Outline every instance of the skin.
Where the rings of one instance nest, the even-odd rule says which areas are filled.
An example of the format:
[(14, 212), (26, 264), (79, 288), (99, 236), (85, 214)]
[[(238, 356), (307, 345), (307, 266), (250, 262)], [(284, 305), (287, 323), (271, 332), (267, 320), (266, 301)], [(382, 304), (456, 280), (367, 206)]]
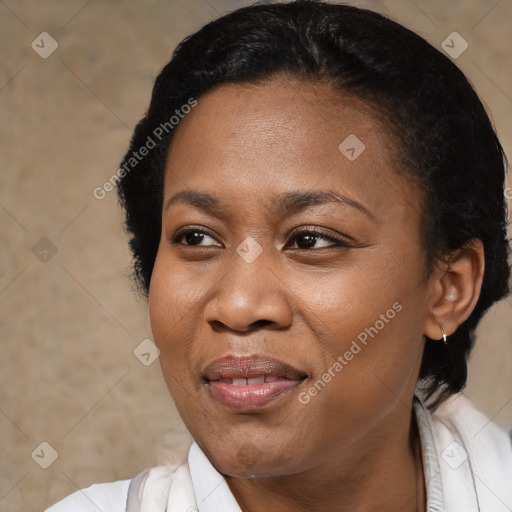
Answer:
[[(418, 488), (416, 475), (422, 476), (412, 402), (426, 336), (440, 340), (443, 328), (448, 336), (469, 316), (478, 299), (484, 266), (481, 242), (447, 256), (449, 263), (439, 263), (429, 275), (419, 230), (422, 196), (416, 185), (396, 173), (398, 147), (377, 115), (360, 102), (334, 91), (326, 84), (302, 82), (282, 75), (259, 85), (224, 85), (200, 97), (197, 105), (178, 127), (169, 150), (165, 174), (162, 236), (150, 286), (149, 310), (154, 339), (161, 351), (160, 360), (165, 380), (181, 415), (194, 438), (218, 471), (222, 473), (244, 512), (283, 511), (415, 511), (426, 500), (423, 484)], [(277, 358), (309, 374), (296, 392), (279, 398), (258, 412), (237, 413), (214, 400), (200, 374), (207, 364), (229, 354), (241, 355), (262, 354)], [(396, 302), (402, 307), (329, 383), (306, 404), (299, 402), (298, 393), (309, 389), (350, 347), (359, 334), (377, 322)], [(272, 200), (283, 193), (321, 191), (342, 194), (361, 206), (331, 201), (288, 212), (280, 211)], [(174, 194), (192, 189), (215, 196), (223, 205), (215, 214), (181, 200), (165, 206)], [(349, 161), (337, 147), (351, 133), (365, 143), (365, 150), (355, 161)], [(235, 250), (249, 236), (261, 246), (262, 254), (249, 264)], [(208, 229), (194, 241), (177, 232), (186, 227), (192, 231)], [(340, 246), (322, 235), (306, 237), (312, 229), (346, 241)]]

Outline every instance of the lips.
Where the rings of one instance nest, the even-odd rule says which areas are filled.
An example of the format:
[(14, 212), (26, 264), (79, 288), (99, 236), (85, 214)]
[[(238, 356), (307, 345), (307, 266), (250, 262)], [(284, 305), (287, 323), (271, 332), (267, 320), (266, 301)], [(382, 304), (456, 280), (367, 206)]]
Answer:
[(250, 412), (263, 408), (282, 396), (292, 393), (303, 381), (307, 377), (307, 373), (291, 366), (279, 360), (259, 355), (251, 356), (229, 356), (214, 361), (206, 366), (203, 372), (203, 377), (209, 388), (212, 398), (228, 408), (237, 412)]
[(205, 378), (210, 381), (215, 381), (223, 379), (250, 379), (262, 376), (272, 376), (286, 378), (292, 380), (297, 380), (303, 378), (307, 373), (276, 359), (258, 355), (251, 356), (228, 356), (214, 361), (206, 366), (203, 372)]

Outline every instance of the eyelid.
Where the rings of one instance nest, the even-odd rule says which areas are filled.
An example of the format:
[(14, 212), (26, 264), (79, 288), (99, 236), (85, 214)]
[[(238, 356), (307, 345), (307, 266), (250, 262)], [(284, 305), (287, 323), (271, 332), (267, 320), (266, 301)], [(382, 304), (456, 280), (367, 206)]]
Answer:
[[(299, 235), (306, 234), (313, 234), (324, 238), (332, 242), (334, 247), (338, 246), (345, 247), (349, 247), (353, 246), (354, 241), (349, 237), (339, 234), (332, 234), (320, 228), (316, 227), (311, 227), (303, 226), (295, 230), (288, 239), (288, 242), (282, 248), (286, 248), (290, 241), (295, 240)], [(311, 251), (316, 249), (297, 249), (295, 250), (306, 250)], [(325, 248), (317, 248), (317, 250), (322, 249), (327, 249)]]
[[(284, 249), (299, 236), (305, 234), (312, 234), (323, 238), (333, 243), (331, 246), (322, 248), (318, 248), (315, 250), (330, 248), (328, 247), (351, 247), (353, 244), (353, 240), (344, 235), (338, 234), (332, 234), (318, 227), (306, 226), (302, 226), (291, 233), (282, 247)], [(177, 240), (189, 232), (196, 232), (204, 234), (212, 238), (222, 245), (226, 245), (221, 241), (220, 236), (212, 230), (203, 226), (186, 225), (180, 228), (174, 233), (170, 239), (171, 243), (178, 245), (183, 245), (189, 247), (213, 247), (211, 246), (196, 246), (179, 243)], [(305, 249), (295, 248), (295, 250), (311, 251), (316, 249)]]
[[(171, 243), (178, 245), (183, 245), (187, 246), (186, 244), (182, 244), (176, 241), (190, 231), (205, 234), (216, 240), (216, 241), (222, 245), (224, 245), (223, 241), (220, 239), (219, 235), (212, 230), (203, 226), (187, 225), (180, 228), (172, 235), (170, 239)], [(210, 246), (192, 246), (192, 245), (188, 247), (212, 247)]]

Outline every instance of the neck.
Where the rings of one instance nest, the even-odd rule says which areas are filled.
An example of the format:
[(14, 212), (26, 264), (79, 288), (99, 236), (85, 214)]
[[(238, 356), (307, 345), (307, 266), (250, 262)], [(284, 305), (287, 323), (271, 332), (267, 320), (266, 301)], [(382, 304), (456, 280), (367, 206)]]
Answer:
[(342, 509), (346, 512), (379, 511), (423, 512), (425, 499), (424, 482), (421, 454), (415, 419), (410, 409), (407, 417), (401, 423), (403, 428), (396, 428), (397, 422), (388, 422), (394, 426), (384, 431), (381, 424), (372, 433), (341, 453), (331, 454), (329, 460), (323, 464), (297, 474), (276, 477), (243, 479), (227, 477), (227, 482), (243, 512), (266, 512), (273, 509), (282, 512), (334, 512)]

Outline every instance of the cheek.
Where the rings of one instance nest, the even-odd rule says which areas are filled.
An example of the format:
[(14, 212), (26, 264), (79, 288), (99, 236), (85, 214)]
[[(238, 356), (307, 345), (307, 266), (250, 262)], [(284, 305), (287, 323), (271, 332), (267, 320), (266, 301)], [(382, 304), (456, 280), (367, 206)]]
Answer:
[(192, 383), (189, 342), (194, 337), (192, 312), (194, 299), (193, 292), (189, 286), (184, 286), (178, 278), (180, 274), (172, 270), (157, 256), (151, 282), (149, 297), (149, 317), (154, 340), (160, 351), (159, 361), (165, 382), (175, 404), (182, 418), (187, 425), (189, 416), (194, 415), (194, 407), (192, 407), (191, 390), (197, 383)]
[(156, 259), (151, 281), (149, 296), (149, 316), (154, 340), (161, 353), (160, 361), (166, 380), (171, 375), (177, 375), (186, 376), (189, 362), (189, 345), (193, 337), (198, 314), (197, 309), (200, 302), (201, 294), (194, 286), (194, 281), (190, 279), (181, 271), (176, 269), (171, 262), (166, 262), (160, 251)]
[(194, 298), (194, 294), (193, 281), (188, 281), (182, 270), (177, 269), (175, 265), (165, 255), (165, 251), (160, 250), (157, 255), (152, 275), (149, 294), (149, 309), (151, 321), (157, 326), (162, 324), (166, 324), (170, 325), (179, 321), (180, 318), (185, 316)]
[(360, 334), (364, 342), (364, 333), (377, 322), (378, 333), (390, 330), (386, 327), (391, 323), (396, 323), (397, 309), (401, 309), (408, 298), (410, 291), (410, 283), (417, 279), (412, 272), (405, 272), (401, 269), (394, 270), (393, 265), (383, 257), (364, 258), (364, 263), (342, 266), (321, 274), (319, 272), (307, 279), (292, 272), (287, 276), (285, 289), (289, 289), (302, 314), (318, 324), (319, 330), (323, 327), (327, 338), (335, 345), (339, 341), (341, 349), (348, 339), (354, 339)]
[(305, 305), (303, 314), (310, 317), (310, 325), (314, 325), (324, 336), (321, 343), (315, 347), (324, 362), (315, 378), (325, 378), (329, 383), (334, 401), (343, 401), (364, 395), (381, 400), (383, 394), (391, 398), (402, 395), (414, 384), (421, 357), (423, 326), (426, 319), (425, 296), (422, 268), (413, 254), (410, 261), (401, 260), (399, 265), (395, 256), (387, 257), (381, 253), (374, 261), (368, 260), (367, 268), (358, 267), (349, 272), (333, 272), (316, 280), (315, 286), (301, 292), (296, 287), (295, 292), (301, 296)]
[[(310, 426), (314, 430), (318, 425), (308, 425), (308, 419), (321, 418), (322, 436), (328, 441), (325, 446), (335, 446), (341, 435), (349, 444), (378, 424), (383, 418), (392, 413), (400, 402), (407, 403), (416, 383), (422, 352), (421, 335), (417, 326), (417, 311), (409, 301), (403, 304), (391, 294), (387, 296), (369, 295), (366, 307), (362, 312), (349, 308), (329, 309), (329, 335), (324, 340), (321, 353), (324, 363), (313, 375), (299, 398), (303, 408), (300, 418), (305, 427)], [(344, 301), (340, 299), (339, 304), (344, 305)], [(370, 309), (370, 301), (375, 302)], [(328, 449), (323, 455), (328, 456)]]
[(207, 268), (200, 268), (194, 265), (181, 265), (166, 249), (161, 247), (156, 258), (151, 281), (149, 296), (149, 311), (151, 323), (155, 335), (159, 334), (160, 342), (172, 337), (176, 334), (189, 332), (198, 321), (198, 316), (203, 300), (210, 285), (211, 277)]

